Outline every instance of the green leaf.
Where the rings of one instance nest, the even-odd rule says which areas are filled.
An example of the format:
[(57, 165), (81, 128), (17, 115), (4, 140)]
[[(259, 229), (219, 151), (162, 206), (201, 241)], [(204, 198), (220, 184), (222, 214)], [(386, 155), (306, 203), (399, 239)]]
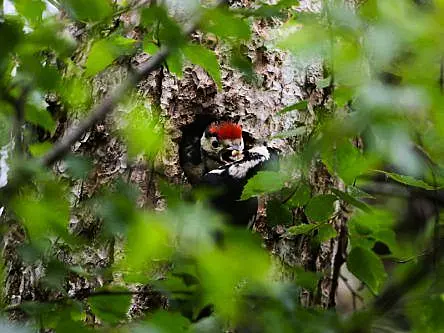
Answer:
[(47, 182), (43, 187), (44, 193), (40, 194), (30, 191), (27, 192), (25, 196), (14, 198), (12, 205), (15, 212), (20, 218), (27, 230), (27, 234), (31, 240), (33, 245), (39, 245), (46, 246), (48, 239), (52, 237), (61, 237), (67, 239), (69, 238), (67, 227), (69, 219), (69, 205), (67, 195), (62, 187), (58, 183), (52, 182)]
[(254, 177), (249, 180), (247, 184), (244, 188), (242, 193), (241, 200), (245, 200), (251, 197), (261, 195), (267, 193), (271, 193), (282, 189), (287, 178), (282, 173), (270, 171), (262, 171), (257, 173)]
[(356, 186), (348, 186), (347, 189), (347, 193), (353, 197), (353, 198), (364, 199), (374, 199), (376, 198), (372, 195), (364, 191), (358, 187)]
[(311, 190), (310, 186), (306, 183), (302, 182), (298, 187), (296, 191), (292, 197), (288, 200), (287, 205), (293, 208), (297, 208), (306, 205), (309, 201), (311, 197)]
[(37, 143), (29, 145), (29, 150), (32, 156), (37, 157), (41, 157), (45, 154), (51, 149), (52, 145), (50, 142), (43, 142), (41, 143)]
[(268, 225), (274, 226), (279, 224), (283, 225), (291, 223), (293, 219), (293, 215), (289, 208), (281, 203), (280, 200), (275, 199), (267, 202), (267, 206), (266, 210), (267, 214), (267, 221)]
[(66, 165), (69, 173), (73, 178), (82, 179), (86, 177), (92, 169), (93, 167), (92, 162), (87, 158), (83, 156), (68, 155), (65, 160)]
[(45, 3), (41, 0), (14, 0), (14, 5), (18, 13), (24, 17), (29, 20), (30, 23), (34, 25), (37, 23), (41, 22), (43, 12), (46, 8)]
[(330, 224), (322, 224), (318, 229), (318, 234), (316, 235), (316, 239), (321, 243), (329, 240), (336, 237), (337, 236), (337, 232), (334, 227)]
[(92, 97), (92, 91), (91, 86), (89, 81), (76, 77), (66, 77), (63, 81), (60, 91), (64, 101), (69, 105), (71, 110), (75, 110), (78, 112), (87, 109), (91, 103)]
[[(4, 115), (6, 114), (0, 113), (0, 146), (3, 146), (2, 147), (10, 142), (11, 135), (10, 137), (10, 135), (12, 127), (12, 121), (11, 117)], [(4, 105), (0, 104), (0, 109), (1, 107), (4, 111), (6, 109), (6, 105)]]
[(356, 225), (357, 229), (355, 229), (363, 235), (378, 231), (382, 229), (388, 229), (392, 228), (395, 222), (394, 214), (387, 210), (377, 209), (373, 209), (369, 212), (357, 212), (353, 217), (350, 222), (350, 226)]
[(201, 21), (201, 26), (202, 30), (212, 33), (220, 37), (225, 40), (229, 39), (242, 40), (246, 40), (250, 39), (251, 32), (249, 24), (242, 19), (238, 17), (233, 13), (224, 8), (215, 8), (213, 9), (209, 9), (204, 12)]
[(282, 114), (295, 110), (305, 110), (307, 109), (308, 103), (306, 100), (304, 100), (288, 106), (279, 111), (278, 114)]
[(361, 201), (356, 199), (347, 193), (334, 188), (330, 190), (340, 199), (364, 211), (369, 212), (370, 212), (371, 208), (365, 203)]
[(143, 332), (176, 333), (184, 332), (189, 332), (188, 328), (191, 324), (189, 320), (180, 314), (167, 311), (159, 311), (148, 317), (144, 324), (145, 328)]
[(299, 136), (306, 135), (310, 129), (308, 126), (300, 126), (294, 129), (281, 132), (273, 136), (272, 139), (276, 139), (275, 138), (279, 139), (283, 139), (295, 137)]
[(257, 76), (254, 70), (252, 61), (248, 54), (247, 47), (244, 45), (236, 45), (232, 48), (231, 53), (230, 62), (232, 66), (239, 70), (243, 74), (243, 78), (250, 83), (254, 83), (257, 77)]
[[(126, 255), (122, 263), (124, 268), (130, 271), (135, 272), (136, 276), (139, 280), (140, 274), (144, 275), (146, 270), (152, 269), (153, 261), (164, 260), (169, 258), (173, 252), (171, 233), (166, 222), (160, 216), (145, 214), (136, 216), (129, 227), (126, 248)], [(133, 276), (129, 275), (128, 277), (131, 281)]]
[(45, 109), (41, 108), (37, 108), (37, 107), (31, 104), (26, 105), (25, 116), (25, 120), (35, 125), (41, 126), (41, 127), (50, 132), (54, 131), (55, 129), (56, 124), (49, 112)]
[(382, 173), (394, 180), (398, 182), (403, 184), (428, 190), (440, 189), (444, 187), (441, 185), (435, 187), (423, 181), (410, 176), (397, 174), (395, 173), (388, 172), (381, 170), (374, 170), (377, 172)]
[(111, 325), (115, 325), (124, 320), (128, 311), (129, 307), (131, 303), (131, 294), (122, 294), (128, 290), (121, 288), (116, 288), (112, 289), (97, 290), (96, 292), (101, 292), (108, 293), (110, 294), (98, 295), (88, 297), (88, 302), (91, 307), (92, 312), (96, 315), (103, 321)]
[(295, 281), (297, 285), (301, 287), (311, 291), (315, 291), (317, 288), (320, 278), (322, 278), (322, 274), (317, 272), (305, 271), (303, 268), (297, 267), (295, 269)]
[(318, 224), (301, 224), (299, 225), (293, 226), (287, 229), (287, 232), (292, 235), (296, 235), (307, 234), (316, 229), (321, 225)]
[(254, 286), (260, 287), (269, 283), (270, 264), (268, 258), (268, 253), (261, 247), (259, 238), (254, 237), (245, 230), (237, 230), (224, 231), (224, 247), (214, 246), (198, 252), (199, 277), (205, 294), (205, 301), (210, 302), (215, 305), (218, 315), (225, 317), (230, 317), (239, 313), (239, 289), (243, 289), (240, 284), (247, 281), (249, 287), (254, 288)]
[(220, 90), (222, 87), (222, 82), (221, 78), (220, 67), (216, 56), (214, 52), (200, 45), (194, 44), (190, 44), (183, 48), (184, 55), (193, 63), (201, 67), (208, 72), (213, 79), (217, 85)]
[(159, 51), (159, 46), (157, 45), (147, 36), (148, 37), (145, 37), (143, 44), (143, 51), (148, 54), (153, 55)]
[(252, 15), (259, 17), (277, 17), (281, 15), (283, 10), (289, 8), (293, 6), (297, 6), (299, 5), (299, 1), (295, 0), (280, 0), (276, 5), (272, 5), (264, 4), (262, 5), (258, 8), (252, 11), (251, 14)]
[(381, 288), (387, 277), (383, 264), (380, 258), (372, 251), (358, 246), (353, 248), (348, 256), (347, 263), (347, 267), (356, 277), (367, 285), (371, 289), (373, 293), (378, 294)]
[(142, 10), (141, 19), (141, 23), (150, 30), (153, 31), (153, 38), (159, 42), (163, 45), (167, 45), (172, 48), (176, 49), (181, 47), (186, 40), (181, 28), (168, 14), (167, 10), (163, 7), (155, 6), (149, 6), (151, 7), (146, 7)]
[(183, 59), (183, 55), (180, 50), (176, 50), (176, 51), (169, 54), (166, 60), (167, 65), (170, 72), (174, 74), (179, 78), (182, 78)]
[(312, 198), (304, 209), (305, 213), (310, 220), (318, 222), (322, 222), (327, 221), (334, 212), (334, 208), (333, 203), (337, 200), (336, 196), (329, 194), (319, 195)]
[(322, 79), (318, 81), (317, 82), (316, 84), (317, 88), (321, 89), (329, 87), (331, 83), (331, 78), (329, 75), (329, 77)]
[[(23, 35), (22, 31), (23, 29), (23, 24), (17, 20), (12, 19), (7, 17), (3, 17), (0, 23), (0, 45), (8, 45), (8, 47), (0, 47), (0, 69), (3, 70), (2, 65), (4, 64), (5, 58), (9, 53), (14, 51), (16, 47), (20, 42)], [(5, 73), (1, 74), (5, 76)]]
[(99, 21), (111, 16), (112, 10), (109, 0), (60, 0), (61, 3), (65, 8), (69, 15), (79, 20), (84, 21)]
[(86, 64), (86, 76), (92, 76), (96, 74), (104, 69), (108, 66), (118, 57), (125, 54), (130, 54), (134, 48), (135, 40), (127, 38), (120, 36), (114, 36), (107, 39), (102, 39), (96, 42), (92, 47), (88, 56)]
[[(373, 154), (364, 154), (360, 151), (348, 140), (340, 141), (332, 145), (328, 138), (327, 145), (329, 146), (321, 152), (322, 160), (327, 167), (330, 173), (339, 175), (345, 183), (350, 185), (354, 183), (357, 177), (368, 172), (369, 170), (373, 169), (378, 162), (378, 158)], [(338, 132), (342, 129), (338, 128)]]
[(164, 135), (163, 126), (157, 114), (146, 107), (139, 101), (135, 101), (134, 104), (127, 105), (131, 111), (127, 114), (126, 114), (124, 119), (126, 123), (122, 130), (124, 138), (128, 144), (128, 152), (130, 156), (135, 156), (142, 154), (152, 159), (164, 146)]

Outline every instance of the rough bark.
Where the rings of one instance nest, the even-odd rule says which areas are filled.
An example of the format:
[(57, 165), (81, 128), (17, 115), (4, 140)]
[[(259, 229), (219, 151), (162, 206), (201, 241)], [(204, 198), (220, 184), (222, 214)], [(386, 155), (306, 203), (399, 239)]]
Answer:
[[(164, 173), (162, 177), (175, 184), (188, 184), (179, 163), (178, 145), (182, 134), (181, 129), (192, 122), (200, 115), (210, 115), (238, 119), (245, 129), (255, 137), (265, 139), (284, 130), (291, 129), (296, 122), (301, 125), (311, 126), (316, 120), (316, 108), (327, 100), (326, 92), (316, 88), (316, 82), (323, 77), (322, 63), (318, 60), (308, 63), (303, 62), (286, 53), (268, 47), (274, 29), (280, 22), (260, 20), (253, 23), (254, 39), (248, 46), (248, 51), (259, 79), (255, 85), (247, 82), (237, 70), (231, 69), (224, 55), (225, 46), (218, 42), (214, 47), (222, 63), (223, 90), (218, 91), (214, 82), (204, 70), (195, 66), (187, 66), (180, 80), (163, 68), (153, 73), (137, 87), (138, 92), (150, 102), (160, 105), (161, 114), (167, 121), (167, 132), (169, 140), (166, 150), (152, 163), (142, 160), (128, 160), (125, 146), (115, 133), (115, 116), (111, 116), (88, 132), (83, 137), (73, 148), (73, 152), (92, 158), (95, 168), (88, 178), (77, 182), (73, 188), (73, 204), (70, 228), (73, 232), (83, 234), (91, 239), (91, 243), (79, 253), (74, 254), (60, 250), (59, 257), (64, 261), (87, 268), (95, 267), (108, 267), (114, 260), (115, 241), (99, 242), (96, 237), (101, 225), (81, 203), (94, 196), (101, 187), (108, 186), (119, 177), (123, 177), (140, 188), (142, 194), (138, 200), (138, 205), (152, 209), (165, 209), (157, 182), (159, 172)], [(283, 238), (279, 228), (260, 227), (272, 253), (279, 258), (280, 265), (276, 272), (275, 279), (293, 279), (291, 267), (301, 266), (308, 270), (325, 273), (325, 277), (320, 281), (317, 293), (303, 292), (303, 304), (329, 308), (334, 306), (339, 268), (344, 259), (346, 245), (345, 224), (347, 216), (343, 207), (338, 205), (335, 216), (330, 222), (338, 232), (339, 236), (313, 249), (307, 237)], [(42, 264), (29, 265), (23, 262), (17, 254), (16, 247), (25, 241), (23, 233), (14, 221), (4, 241), (4, 259), (6, 263), (6, 303), (15, 304), (28, 300), (46, 300), (57, 295), (46, 296), (38, 282), (43, 273)], [(142, 52), (123, 64), (116, 64), (94, 79), (94, 96), (98, 101), (126, 77), (129, 66), (139, 66), (150, 57)], [(137, 297), (136, 304), (131, 313), (135, 315), (157, 308), (167, 308), (167, 299), (146, 287), (136, 287), (147, 292)], [(315, 193), (325, 193), (330, 185), (341, 187), (340, 183), (319, 163), (314, 163), (309, 177)], [(89, 280), (73, 274), (65, 285), (67, 293), (76, 294), (85, 293), (106, 283), (105, 277)], [(71, 33), (82, 43), (76, 56), (76, 63), (83, 64), (89, 49), (81, 28), (73, 26)], [(280, 116), (276, 113), (284, 107), (301, 100), (309, 100), (309, 112), (301, 113), (296, 110)], [(294, 140), (288, 141), (278, 140), (273, 143), (285, 153), (297, 151), (302, 141)], [(320, 7), (319, 1), (301, 1), (301, 10), (319, 11)], [(76, 118), (60, 119), (58, 135), (62, 135), (68, 126), (76, 123)], [(136, 18), (131, 13), (123, 15), (120, 19), (130, 26)], [(64, 174), (65, 167), (61, 161), (53, 168), (60, 174)], [(252, 1), (234, 1), (234, 6), (252, 6)], [(201, 33), (195, 33), (192, 37), (197, 41), (205, 42)], [(141, 37), (136, 32), (131, 31), (131, 38)], [(266, 221), (266, 216), (261, 216), (260, 221)]]

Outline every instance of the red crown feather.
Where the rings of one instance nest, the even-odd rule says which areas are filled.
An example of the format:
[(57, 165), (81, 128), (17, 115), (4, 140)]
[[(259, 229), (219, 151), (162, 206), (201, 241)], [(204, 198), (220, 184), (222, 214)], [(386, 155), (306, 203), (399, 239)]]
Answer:
[(242, 138), (242, 128), (240, 125), (230, 122), (223, 122), (219, 124), (212, 124), (210, 127), (209, 132), (213, 134), (216, 134), (219, 139), (238, 139)]

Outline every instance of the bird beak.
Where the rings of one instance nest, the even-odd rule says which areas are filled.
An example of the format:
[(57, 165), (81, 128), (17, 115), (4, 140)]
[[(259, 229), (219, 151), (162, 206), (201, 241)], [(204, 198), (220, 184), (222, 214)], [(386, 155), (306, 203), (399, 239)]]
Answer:
[(228, 150), (231, 151), (231, 156), (236, 157), (242, 154), (242, 147), (239, 145), (234, 145), (230, 147), (229, 146)]

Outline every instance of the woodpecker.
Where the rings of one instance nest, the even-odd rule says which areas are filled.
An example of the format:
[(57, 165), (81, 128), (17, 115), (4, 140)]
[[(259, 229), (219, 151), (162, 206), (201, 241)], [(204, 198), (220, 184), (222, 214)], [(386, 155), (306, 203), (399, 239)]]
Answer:
[(245, 134), (240, 125), (230, 121), (223, 122), (211, 122), (201, 133), (199, 140), (187, 140), (188, 143), (192, 142), (193, 144), (181, 149), (181, 163), (187, 176), (194, 187), (203, 187), (214, 189), (216, 193), (210, 200), (213, 207), (227, 217), (231, 224), (251, 226), (257, 214), (258, 204), (257, 198), (251, 198), (247, 200), (240, 200), (243, 189), (249, 180), (259, 171), (270, 167), (276, 170), (277, 164), (277, 152), (263, 144), (255, 145), (246, 149), (244, 139)]
[(241, 159), (244, 148), (244, 143), (242, 135), (242, 129), (240, 125), (230, 122), (223, 122), (221, 123), (213, 123), (207, 127), (202, 136), (200, 141), (202, 158), (206, 172), (217, 168)]

